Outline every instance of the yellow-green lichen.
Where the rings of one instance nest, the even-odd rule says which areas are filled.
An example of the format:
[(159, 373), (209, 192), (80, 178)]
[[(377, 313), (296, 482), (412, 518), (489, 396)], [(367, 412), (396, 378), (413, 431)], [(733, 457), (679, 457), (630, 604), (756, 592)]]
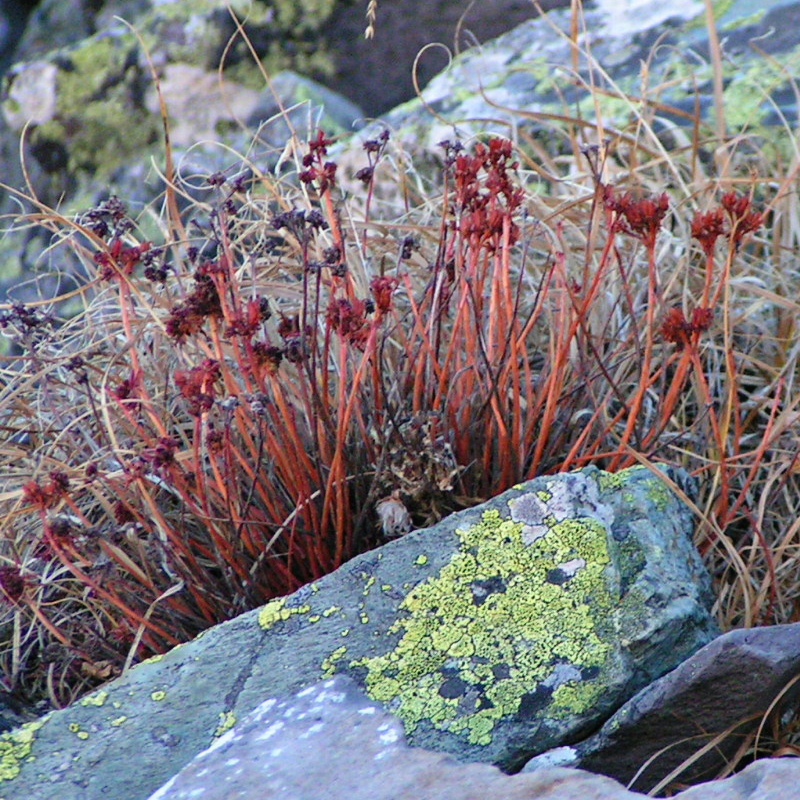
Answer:
[(627, 474), (627, 469), (616, 473), (604, 472), (600, 472), (597, 477), (598, 485), (601, 490), (612, 491), (621, 489), (625, 485)]
[[(503, 518), (498, 510), (487, 510), (477, 525), (456, 531), (461, 543), (458, 553), (438, 573), (410, 590), (399, 608), (404, 613), (390, 629), (401, 636), (395, 649), (383, 655), (355, 660), (350, 665), (366, 668), (366, 690), (372, 698), (386, 704), (403, 722), (409, 734), (425, 719), (435, 727), (467, 738), (471, 744), (489, 745), (496, 721), (517, 712), (524, 697), (552, 677), (556, 664), (565, 663), (594, 676), (599, 674), (613, 645), (600, 637), (592, 609), (608, 609), (616, 599), (604, 572), (610, 562), (605, 525), (593, 518), (546, 519), (549, 531), (529, 545), (522, 538), (523, 523)], [(555, 703), (571, 710), (581, 703), (588, 707), (603, 689), (601, 679), (582, 680), (580, 691), (563, 688)], [(511, 631), (500, 637), (498, 630)]]
[(224, 733), (233, 728), (236, 723), (236, 716), (234, 712), (230, 711), (226, 712), (220, 712), (219, 717), (219, 722), (212, 737), (217, 738), (223, 735)]
[(278, 622), (285, 621), (295, 615), (302, 614), (308, 614), (312, 608), (308, 604), (304, 604), (296, 607), (286, 606), (286, 598), (281, 598), (269, 602), (263, 606), (258, 616), (258, 621), (261, 628), (265, 630), (269, 629)]
[(162, 690), (156, 690), (151, 693), (150, 698), (154, 701), (158, 702), (163, 701), (166, 697), (166, 692)]
[(127, 721), (128, 717), (126, 715), (122, 715), (115, 718), (110, 721), (110, 725), (113, 727), (119, 727), (123, 725)]
[(106, 174), (121, 163), (126, 157), (159, 140), (161, 121), (135, 107), (132, 98), (136, 90), (131, 86), (139, 68), (130, 56), (137, 45), (135, 37), (126, 35), (100, 35), (92, 37), (64, 56), (69, 66), (59, 70), (57, 81), (57, 111), (54, 118), (37, 127), (33, 134), (37, 141), (68, 142), (68, 167), (72, 170), (86, 169), (94, 172), (99, 168)]
[(0, 781), (12, 780), (18, 776), (23, 762), (34, 759), (31, 753), (37, 730), (44, 724), (44, 720), (38, 720), (34, 722), (25, 723), (21, 726), (11, 731), (0, 735)]
[(81, 699), (80, 704), (83, 706), (103, 706), (108, 698), (108, 692), (104, 690), (96, 692)]
[(341, 646), (333, 651), (330, 655), (323, 660), (321, 666), (323, 677), (333, 677), (336, 671), (337, 662), (338, 662), (347, 654), (347, 649), (345, 646)]
[(423, 566), (427, 564), (428, 562), (428, 558), (426, 555), (422, 554), (420, 555), (419, 555), (415, 561), (415, 564), (419, 566)]
[(81, 728), (80, 723), (70, 723), (68, 726), (68, 730), (76, 735), (76, 737), (82, 740), (85, 740), (89, 738), (89, 733)]

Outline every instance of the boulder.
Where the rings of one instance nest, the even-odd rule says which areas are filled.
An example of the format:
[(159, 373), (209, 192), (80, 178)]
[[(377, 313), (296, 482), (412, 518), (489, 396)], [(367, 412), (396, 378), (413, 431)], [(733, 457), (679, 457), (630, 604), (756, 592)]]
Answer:
[(692, 496), (693, 481), (682, 471), (653, 472), (638, 466), (612, 475), (591, 467), (578, 472), (534, 479), (491, 500), (358, 557), (319, 581), (208, 631), (190, 643), (148, 661), (70, 707), (0, 737), (7, 781), (0, 790), (7, 800), (49, 795), (57, 781), (61, 800), (137, 800), (149, 794), (267, 697), (286, 697), (327, 677), (344, 674), (401, 721), (410, 744), (449, 753), (462, 760), (490, 762), (512, 771), (537, 753), (591, 733), (637, 690), (679, 664), (719, 633), (710, 614), (710, 580), (691, 542), (691, 511), (673, 490)]
[[(252, 800), (386, 800), (596, 800), (643, 800), (647, 796), (629, 791), (613, 780), (577, 770), (551, 767), (531, 773), (509, 776), (486, 764), (464, 764), (448, 756), (407, 746), (400, 723), (364, 696), (350, 679), (339, 676), (304, 690), (290, 699), (269, 699), (197, 757), (148, 800)], [(705, 784), (673, 796), (682, 800), (781, 800), (790, 797), (800, 776), (800, 759), (780, 759), (755, 763), (736, 776), (714, 784)]]
[[(355, 136), (358, 141), (373, 137), (386, 126), (410, 154), (440, 152), (439, 141), (494, 133), (524, 144), (533, 138), (548, 158), (573, 151), (574, 137), (584, 145), (599, 145), (607, 138), (623, 149), (634, 139), (657, 150), (660, 141), (689, 143), (696, 110), (699, 114), (700, 138), (717, 133), (713, 89), (713, 68), (703, 1), (691, 0), (659, 5), (649, 0), (600, 0), (585, 9), (575, 43), (570, 37), (572, 13), (566, 8), (526, 22), (482, 46), (465, 50), (427, 84), (420, 96), (390, 111)], [(724, 111), (734, 164), (768, 171), (775, 158), (791, 160), (798, 109), (793, 79), (800, 61), (800, 40), (796, 23), (800, 18), (800, 1), (770, 0), (755, 5), (749, 0), (714, 3), (716, 28), (721, 44)]]
[[(561, 747), (532, 759), (523, 771), (529, 771), (556, 763), (602, 773), (643, 792), (649, 792), (680, 765), (689, 762), (678, 777), (682, 783), (694, 783), (718, 773), (734, 755), (744, 736), (756, 730), (777, 701), (777, 710), (782, 713), (796, 710), (800, 688), (794, 680), (800, 671), (800, 623), (731, 631), (710, 642), (674, 670), (640, 691), (617, 711), (597, 733), (571, 747)], [(698, 759), (699, 751), (719, 735), (719, 740)]]

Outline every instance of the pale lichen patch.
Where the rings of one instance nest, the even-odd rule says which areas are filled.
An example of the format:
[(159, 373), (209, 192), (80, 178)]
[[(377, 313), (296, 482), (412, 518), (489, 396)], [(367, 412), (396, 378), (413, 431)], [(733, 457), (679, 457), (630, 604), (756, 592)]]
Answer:
[(79, 703), (83, 706), (95, 706), (99, 707), (104, 705), (109, 695), (108, 691), (100, 690), (81, 699)]
[(219, 722), (212, 737), (216, 739), (232, 728), (233, 728), (237, 721), (235, 713), (231, 710), (226, 712), (220, 712), (219, 717)]
[(31, 753), (37, 730), (44, 724), (44, 720), (38, 720), (33, 722), (25, 723), (21, 726), (11, 731), (0, 735), (0, 781), (12, 780), (18, 776), (22, 763), (34, 758)]

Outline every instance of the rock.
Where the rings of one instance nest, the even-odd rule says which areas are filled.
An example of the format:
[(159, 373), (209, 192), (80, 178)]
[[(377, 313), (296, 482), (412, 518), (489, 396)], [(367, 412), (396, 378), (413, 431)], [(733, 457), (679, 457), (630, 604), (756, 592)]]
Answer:
[[(0, 748), (20, 748), (13, 736), (28, 735), (24, 757), (3, 759), (16, 778), (1, 787), (5, 800), (46, 796), (58, 780), (60, 798), (137, 800), (146, 796), (267, 697), (285, 697), (324, 678), (344, 673), (401, 721), (410, 743), (513, 769), (545, 749), (577, 739), (595, 729), (635, 691), (671, 669), (716, 635), (708, 577), (691, 542), (692, 514), (660, 477), (639, 466), (612, 475), (590, 467), (575, 473), (535, 479), (478, 506), (356, 558), (321, 580), (210, 630), (192, 642), (142, 664), (71, 707), (0, 738)], [(693, 482), (683, 473), (669, 471), (672, 481), (691, 495)]]
[[(324, 78), (327, 86), (362, 107), (371, 116), (376, 116), (415, 96), (412, 74), (415, 58), (421, 49), (433, 42), (442, 42), (442, 47), (429, 49), (417, 66), (419, 85), (424, 86), (431, 77), (447, 65), (446, 47), (457, 50), (490, 40), (536, 14), (530, 0), (494, 0), (491, 5), (466, 3), (462, 0), (429, 0), (422, 7), (417, 0), (394, 0), (379, 6), (375, 36), (369, 40), (364, 39), (366, 4), (347, 2), (333, 3), (327, 16), (317, 3), (317, 29), (292, 32), (286, 37), (284, 58), (291, 59), (291, 51), (325, 50), (331, 67), (315, 77)], [(16, 24), (15, 31), (19, 44), (17, 61), (31, 61), (57, 48), (73, 45), (113, 24), (114, 15), (133, 22), (157, 5), (151, 0), (42, 0), (22, 34), (22, 24)], [(6, 5), (10, 16), (19, 14), (22, 6), (36, 6), (34, 0), (0, 0), (0, 15)], [(544, 10), (568, 6), (571, 0), (542, 0)], [(265, 43), (274, 50), (274, 44), (261, 35), (254, 42), (258, 50)], [(277, 65), (280, 70), (288, 66), (296, 70), (302, 68), (302, 64), (286, 62)], [(315, 6), (307, 4), (313, 15)], [(277, 13), (282, 17), (287, 16), (284, 10)]]
[[(678, 779), (684, 783), (693, 783), (719, 772), (736, 751), (745, 735), (757, 728), (776, 699), (788, 687), (780, 706), (783, 710), (796, 708), (800, 686), (790, 684), (800, 671), (800, 623), (728, 632), (705, 646), (674, 670), (640, 691), (607, 721), (598, 733), (571, 747), (563, 747), (533, 759), (523, 770), (528, 771), (555, 763), (602, 773), (644, 792), (650, 790), (715, 736), (735, 728), (735, 734), (726, 736), (712, 749), (682, 772)], [(647, 767), (636, 777), (645, 762)]]
[[(359, 138), (373, 138), (381, 126), (389, 126), (410, 150), (434, 150), (439, 141), (489, 132), (520, 139), (520, 129), (537, 139), (552, 158), (560, 148), (572, 149), (566, 130), (579, 127), (579, 136), (588, 143), (599, 143), (596, 108), (600, 108), (605, 135), (613, 139), (628, 134), (656, 146), (642, 122), (664, 137), (678, 126), (690, 127), (696, 102), (703, 122), (713, 125), (712, 69), (702, 1), (690, 0), (658, 5), (649, 0), (601, 0), (585, 11), (577, 54), (568, 35), (571, 18), (569, 9), (554, 11), (545, 19), (533, 19), (487, 43), (459, 54), (448, 68), (432, 79), (418, 98), (392, 110), (359, 134)], [(800, 17), (800, 2), (780, 0), (758, 3), (755, 10), (750, 0), (736, 0), (716, 5), (716, 23), (723, 48), (724, 108), (731, 135), (746, 131), (746, 140), (737, 142), (743, 157), (755, 158), (751, 141), (764, 148), (767, 156), (791, 147), (793, 122), (797, 120), (797, 102), (792, 85), (793, 65), (800, 63), (800, 41), (794, 21)], [(578, 58), (578, 75), (573, 70), (573, 57)], [(788, 126), (781, 123), (781, 113), (789, 120)]]
[(578, 798), (638, 798), (610, 780), (572, 770), (547, 769), (545, 774), (507, 776), (494, 767), (481, 764), (464, 764), (444, 755), (407, 746), (401, 724), (360, 692), (353, 680), (339, 676), (306, 689), (290, 699), (266, 701), (184, 768), (177, 776), (151, 796), (150, 800), (227, 800), (232, 797), (255, 800), (267, 797), (277, 800), (415, 800), (456, 800), (502, 798), (510, 800), (539, 797)]
[[(257, 66), (244, 59), (249, 53), (224, 2), (198, 3), (188, 0), (176, 0), (170, 3), (152, 4), (152, 9), (131, 19), (136, 33), (121, 21), (111, 21), (104, 29), (76, 44), (16, 65), (7, 75), (3, 114), (10, 128), (18, 134), (32, 121), (28, 136), (30, 155), (47, 176), (67, 175), (74, 181), (86, 176), (96, 181), (107, 181), (118, 167), (133, 158), (144, 161), (162, 148), (162, 125), (151, 72), (153, 68), (164, 84), (171, 121), (179, 140), (191, 145), (208, 137), (224, 143), (228, 127), (237, 128), (250, 114), (265, 83)], [(266, 36), (270, 42), (282, 35), (289, 45), (287, 25), (302, 13), (302, 3), (289, 14), (291, 20), (276, 19), (274, 10), (261, 3), (238, 0), (230, 7), (248, 18), (247, 27), (251, 37)], [(314, 71), (298, 56), (291, 59), (276, 52), (263, 57), (268, 73), (277, 74), (281, 67), (302, 62), (309, 73)], [(322, 24), (332, 2), (324, 3), (303, 23), (312, 30)], [(224, 52), (226, 70), (218, 76), (219, 61)], [(321, 50), (308, 58), (325, 60)]]
[(5, 71), (13, 59), (15, 51), (24, 31), (29, 16), (35, 5), (35, 0), (0, 0), (0, 75)]
[[(341, 676), (305, 689), (291, 699), (269, 699), (197, 757), (148, 800), (263, 800), (319, 800), (471, 800), (644, 800), (645, 795), (631, 792), (612, 780), (573, 769), (545, 768), (532, 773), (509, 776), (485, 764), (464, 764), (444, 755), (406, 746), (401, 725), (362, 694), (351, 680)], [(674, 796), (684, 800), (785, 800), (800, 777), (800, 759), (781, 759), (754, 763), (737, 776), (714, 784), (705, 784)]]

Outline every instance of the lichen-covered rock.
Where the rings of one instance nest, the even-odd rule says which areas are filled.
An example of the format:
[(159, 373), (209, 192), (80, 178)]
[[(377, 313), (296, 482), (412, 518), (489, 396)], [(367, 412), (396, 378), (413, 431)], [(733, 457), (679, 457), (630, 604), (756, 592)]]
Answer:
[[(631, 792), (610, 779), (573, 769), (547, 768), (534, 773), (509, 776), (485, 764), (464, 764), (444, 755), (407, 746), (399, 723), (362, 695), (349, 679), (339, 676), (286, 699), (268, 699), (152, 796), (150, 800), (300, 800), (518, 800), (645, 800), (645, 795)], [(739, 775), (713, 784), (705, 784), (674, 796), (682, 800), (780, 800), (791, 796), (800, 776), (800, 759), (776, 759), (751, 765)]]
[[(703, 1), (689, 0), (660, 5), (648, 0), (601, 0), (585, 9), (576, 49), (570, 37), (571, 10), (555, 10), (545, 19), (533, 19), (488, 43), (462, 53), (424, 88), (419, 99), (411, 100), (385, 115), (376, 125), (388, 125), (410, 149), (434, 149), (439, 141), (459, 135), (464, 138), (488, 131), (514, 138), (521, 127), (544, 143), (550, 156), (560, 147), (571, 148), (571, 140), (564, 132), (579, 126), (581, 141), (600, 143), (603, 138), (634, 137), (656, 147), (656, 140), (648, 137), (648, 128), (658, 133), (692, 125), (696, 106), (709, 134), (715, 124), (712, 62)], [(792, 81), (800, 63), (799, 4), (796, 0), (771, 0), (754, 4), (748, 0), (727, 0), (712, 4), (723, 55), (724, 110), (730, 135), (741, 135), (734, 152), (744, 161), (760, 149), (768, 159), (778, 153), (790, 157), (798, 104)], [(376, 129), (369, 127), (358, 136), (372, 138)]]
[[(25, 756), (9, 760), (17, 779), (0, 786), (6, 800), (29, 798), (32, 788), (44, 793), (56, 777), (62, 799), (142, 798), (268, 696), (286, 696), (325, 677), (346, 674), (401, 721), (410, 743), (512, 769), (547, 748), (575, 739), (598, 725), (635, 691), (678, 664), (718, 633), (710, 614), (710, 581), (691, 542), (692, 514), (660, 475), (638, 466), (613, 475), (594, 468), (533, 480), (478, 506), (356, 558), (325, 578), (209, 631), (195, 641), (142, 665), (66, 710), (51, 714), (21, 743), (7, 735), (8, 748)], [(684, 473), (668, 473), (690, 495), (692, 483)]]
[[(18, 64), (8, 72), (2, 112), (12, 131), (19, 132), (28, 124), (30, 154), (46, 174), (64, 172), (74, 178), (84, 174), (103, 181), (128, 160), (158, 153), (162, 137), (162, 123), (154, 100), (153, 69), (169, 91), (188, 70), (193, 76), (191, 97), (205, 93), (205, 101), (199, 104), (196, 98), (189, 109), (172, 92), (173, 106), (168, 108), (180, 136), (192, 139), (191, 144), (206, 137), (225, 137), (219, 122), (224, 119), (230, 126), (249, 115), (265, 82), (236, 27), (231, 11), (247, 18), (246, 29), (252, 38), (262, 37), (263, 65), (271, 75), (292, 66), (308, 74), (325, 74), (325, 53), (318, 47), (306, 53), (299, 44), (290, 56), (286, 45), (294, 39), (301, 42), (305, 31), (318, 30), (330, 12), (333, 0), (309, 0), (305, 3), (277, 4), (246, 0), (225, 3), (214, 0), (176, 0), (170, 3), (152, 3), (152, 8), (130, 20), (136, 31), (119, 20), (72, 46), (52, 51), (36, 60)], [(225, 57), (221, 81), (217, 74), (223, 52)], [(198, 110), (204, 112), (197, 126)]]

